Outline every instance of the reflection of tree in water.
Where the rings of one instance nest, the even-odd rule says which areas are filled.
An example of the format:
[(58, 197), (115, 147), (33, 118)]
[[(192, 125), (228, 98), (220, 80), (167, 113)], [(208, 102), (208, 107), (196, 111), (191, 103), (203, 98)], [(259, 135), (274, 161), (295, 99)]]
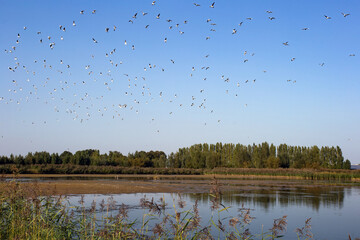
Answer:
[(285, 207), (289, 205), (304, 206), (311, 207), (315, 210), (318, 211), (321, 205), (325, 207), (337, 207), (341, 209), (343, 207), (343, 203), (345, 194), (343, 187), (328, 187), (321, 186), (317, 187), (297, 187), (293, 189), (287, 191), (279, 192), (279, 200), (280, 206)]
[[(343, 206), (346, 188), (342, 187), (330, 186), (299, 187), (282, 186), (278, 187), (275, 187), (263, 189), (256, 189), (233, 191), (225, 192), (222, 196), (222, 201), (225, 206), (231, 206), (244, 204), (248, 206), (253, 205), (256, 207), (260, 207), (266, 210), (270, 208), (275, 207), (278, 203), (281, 207), (296, 206), (301, 207), (303, 206), (310, 207), (314, 210), (318, 211), (321, 206), (328, 208), (329, 207), (336, 207), (341, 209)], [(211, 199), (208, 193), (198, 193), (196, 194), (185, 194), (192, 201), (198, 200), (200, 203), (207, 204)], [(351, 188), (350, 191), (346, 191), (347, 194), (351, 192)]]

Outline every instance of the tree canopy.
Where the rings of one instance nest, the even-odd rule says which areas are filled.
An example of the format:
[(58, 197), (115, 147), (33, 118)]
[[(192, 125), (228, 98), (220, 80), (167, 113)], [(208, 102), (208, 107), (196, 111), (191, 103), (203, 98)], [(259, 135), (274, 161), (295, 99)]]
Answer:
[(260, 144), (247, 145), (220, 142), (213, 144), (203, 143), (181, 148), (176, 152), (171, 153), (167, 156), (163, 151), (137, 151), (126, 156), (119, 152), (115, 151), (111, 151), (101, 155), (99, 150), (89, 149), (78, 151), (73, 154), (67, 150), (60, 154), (56, 153), (51, 154), (45, 151), (32, 153), (30, 152), (25, 156), (20, 155), (0, 156), (0, 164), (34, 165), (59, 164), (106, 166), (139, 167), (174, 168), (212, 169), (217, 167), (236, 168), (317, 168), (340, 169), (350, 169), (352, 163), (348, 160), (344, 160), (340, 146), (332, 147), (325, 146), (320, 148), (316, 146), (307, 147), (301, 146), (290, 146), (286, 144), (281, 144), (278, 146), (264, 142)]

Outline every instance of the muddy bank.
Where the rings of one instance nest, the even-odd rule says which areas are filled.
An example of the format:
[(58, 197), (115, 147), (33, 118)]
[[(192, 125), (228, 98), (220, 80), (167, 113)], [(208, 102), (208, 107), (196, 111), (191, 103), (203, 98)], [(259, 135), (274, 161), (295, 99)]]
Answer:
[[(300, 180), (293, 177), (274, 177), (270, 178), (266, 176), (261, 177), (257, 176), (250, 176), (208, 175), (197, 176), (189, 175), (160, 175), (67, 175), (47, 175), (19, 175), (14, 180), (25, 186), (30, 185), (34, 185), (46, 194), (57, 195), (82, 194), (110, 194), (133, 193), (208, 193), (214, 185), (214, 176), (217, 180), (217, 183), (220, 187), (222, 191), (240, 191), (238, 190), (248, 191), (256, 189), (269, 189), (274, 190), (278, 189), (309, 188), (314, 188), (327, 185), (343, 185), (349, 183), (337, 183), (325, 181), (316, 181)], [(7, 181), (11, 181), (13, 176), (5, 176)], [(0, 183), (0, 189), (3, 188), (5, 183)], [(78, 177), (76, 180), (72, 179)]]

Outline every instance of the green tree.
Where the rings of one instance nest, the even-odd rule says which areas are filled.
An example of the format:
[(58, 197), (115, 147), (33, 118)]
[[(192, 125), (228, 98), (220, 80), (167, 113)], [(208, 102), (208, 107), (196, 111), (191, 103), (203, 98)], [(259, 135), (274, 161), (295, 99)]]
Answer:
[(278, 147), (277, 154), (278, 152), (278, 156), (280, 163), (280, 167), (285, 168), (289, 168), (290, 164), (289, 157), (288, 146), (285, 144), (280, 144)]
[(338, 146), (337, 145), (336, 150), (335, 155), (336, 153), (335, 167), (336, 169), (340, 169), (343, 168), (344, 161), (344, 157), (342, 155), (342, 151), (340, 147)]
[(60, 156), (56, 153), (52, 153), (54, 154), (51, 154), (51, 164), (62, 164)]
[(306, 166), (312, 168), (319, 168), (321, 164), (320, 155), (320, 149), (316, 146), (314, 146), (310, 148), (309, 153), (309, 158), (310, 162), (308, 162)]
[(266, 167), (269, 168), (278, 168), (280, 163), (279, 158), (271, 155), (271, 156), (268, 157), (266, 161)]
[(252, 156), (252, 162), (254, 167), (257, 168), (262, 168), (264, 167), (264, 163), (261, 157), (261, 150), (258, 146), (254, 145)]
[(343, 169), (351, 169), (351, 163), (347, 158), (343, 165)]
[(217, 159), (219, 158), (219, 154), (213, 151), (209, 151), (206, 156), (206, 168), (211, 169), (215, 168), (216, 166)]
[(61, 155), (60, 153), (60, 159), (63, 165), (64, 164), (70, 164), (74, 162), (73, 159), (73, 155), (72, 153), (68, 151), (64, 151)]

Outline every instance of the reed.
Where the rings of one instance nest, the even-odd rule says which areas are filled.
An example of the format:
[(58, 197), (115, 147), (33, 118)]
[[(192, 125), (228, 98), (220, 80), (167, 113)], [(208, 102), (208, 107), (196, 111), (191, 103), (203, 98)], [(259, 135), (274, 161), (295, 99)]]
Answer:
[(360, 181), (360, 170), (325, 169), (306, 169), (284, 168), (273, 169), (267, 168), (225, 168), (203, 169), (177, 168), (150, 168), (130, 167), (108, 166), (91, 166), (69, 165), (54, 165), (50, 164), (46, 165), (34, 165), (18, 166), (12, 164), (8, 165), (0, 165), (0, 173), (5, 174), (11, 174), (15, 173), (22, 174), (100, 174), (114, 174), (118, 175), (125, 174), (152, 175), (156, 178), (161, 175), (210, 175), (219, 174), (223, 175), (252, 176), (277, 177), (298, 178), (302, 179), (315, 180), (344, 181)]
[(331, 180), (329, 181), (338, 180), (360, 180), (360, 171), (356, 170), (324, 169), (303, 169), (285, 168), (273, 169), (265, 168), (261, 169), (251, 168), (214, 168), (216, 169), (206, 170), (205, 169), (204, 174), (213, 174), (232, 175), (257, 176), (280, 177), (292, 177), (311, 180)]

